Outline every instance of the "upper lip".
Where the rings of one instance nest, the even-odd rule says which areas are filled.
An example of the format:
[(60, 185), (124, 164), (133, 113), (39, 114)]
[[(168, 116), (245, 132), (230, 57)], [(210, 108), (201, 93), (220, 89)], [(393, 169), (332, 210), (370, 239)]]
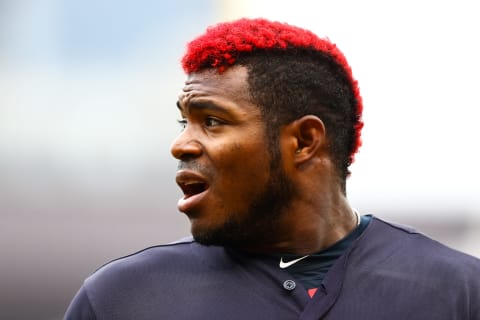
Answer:
[(206, 178), (199, 173), (191, 170), (182, 169), (177, 172), (176, 177), (176, 182), (186, 196), (187, 196), (201, 192), (207, 189), (209, 185)]

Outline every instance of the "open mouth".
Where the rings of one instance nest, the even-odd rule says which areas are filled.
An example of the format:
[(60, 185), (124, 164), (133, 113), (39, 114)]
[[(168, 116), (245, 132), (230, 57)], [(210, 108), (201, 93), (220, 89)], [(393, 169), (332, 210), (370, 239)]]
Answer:
[(180, 183), (179, 185), (183, 192), (185, 197), (184, 198), (186, 199), (197, 194), (199, 194), (203, 192), (208, 189), (208, 187), (207, 183), (203, 182), (189, 182), (185, 183)]
[(201, 204), (204, 200), (208, 190), (210, 186), (207, 182), (207, 180), (204, 176), (197, 172), (188, 169), (178, 170), (176, 177), (176, 181), (178, 185), (181, 189), (184, 195), (178, 202), (177, 206), (180, 211), (185, 213), (189, 212), (190, 214), (197, 208), (201, 207)]

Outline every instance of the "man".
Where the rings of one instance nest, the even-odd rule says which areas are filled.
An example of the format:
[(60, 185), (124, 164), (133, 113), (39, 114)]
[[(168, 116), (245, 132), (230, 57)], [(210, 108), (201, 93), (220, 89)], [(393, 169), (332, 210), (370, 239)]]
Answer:
[(384, 319), (480, 319), (480, 260), (448, 248), (409, 228), (394, 225), (369, 215), (361, 216), (347, 204), (346, 181), (353, 158), (360, 145), (362, 103), (358, 87), (344, 56), (332, 43), (300, 28), (262, 19), (242, 19), (216, 25), (190, 43), (182, 62), (188, 77), (177, 103), (183, 131), (173, 143), (171, 152), (180, 161), (176, 179), (184, 194), (177, 207), (189, 217), (193, 237), (171, 244), (153, 247), (107, 264), (87, 279), (67, 310), (65, 319)]

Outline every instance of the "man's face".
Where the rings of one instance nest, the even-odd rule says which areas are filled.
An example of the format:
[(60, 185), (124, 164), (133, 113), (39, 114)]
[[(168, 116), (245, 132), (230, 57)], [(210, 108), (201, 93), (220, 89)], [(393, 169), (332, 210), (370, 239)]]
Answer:
[(187, 80), (182, 92), (179, 97), (178, 105), (182, 118), (183, 131), (173, 143), (171, 151), (174, 157), (180, 160), (176, 179), (178, 184), (184, 193), (184, 197), (179, 200), (178, 208), (190, 218), (192, 234), (200, 243), (235, 246), (250, 246), (270, 240), (276, 228), (276, 223), (290, 200), (292, 187), (282, 168), (280, 156), (275, 156), (273, 160), (265, 136), (265, 126), (260, 110), (249, 99), (247, 79), (247, 70), (243, 67), (235, 66), (221, 74), (208, 70), (192, 74)]

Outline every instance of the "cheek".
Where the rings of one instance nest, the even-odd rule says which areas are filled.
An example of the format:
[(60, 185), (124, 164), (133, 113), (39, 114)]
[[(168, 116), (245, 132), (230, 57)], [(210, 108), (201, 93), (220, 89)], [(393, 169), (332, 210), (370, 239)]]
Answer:
[(226, 182), (236, 189), (242, 189), (242, 192), (248, 194), (250, 190), (252, 192), (264, 185), (268, 179), (270, 169), (269, 156), (265, 149), (258, 145), (250, 145), (246, 146), (239, 143), (235, 143), (228, 146), (228, 152), (225, 152), (221, 155), (220, 162), (224, 164), (220, 169), (219, 173), (220, 173), (219, 177), (223, 177), (228, 178)]
[(242, 150), (242, 145), (239, 143), (236, 143), (232, 144), (230, 148), (230, 152), (241, 152)]
[[(268, 162), (269, 156), (265, 148), (264, 144), (258, 143), (257, 138), (247, 137), (242, 141), (238, 141), (222, 145), (216, 152), (219, 160), (219, 165), (223, 164), (231, 170), (237, 171), (249, 166), (264, 166), (264, 164)], [(250, 141), (253, 143), (244, 143)]]

